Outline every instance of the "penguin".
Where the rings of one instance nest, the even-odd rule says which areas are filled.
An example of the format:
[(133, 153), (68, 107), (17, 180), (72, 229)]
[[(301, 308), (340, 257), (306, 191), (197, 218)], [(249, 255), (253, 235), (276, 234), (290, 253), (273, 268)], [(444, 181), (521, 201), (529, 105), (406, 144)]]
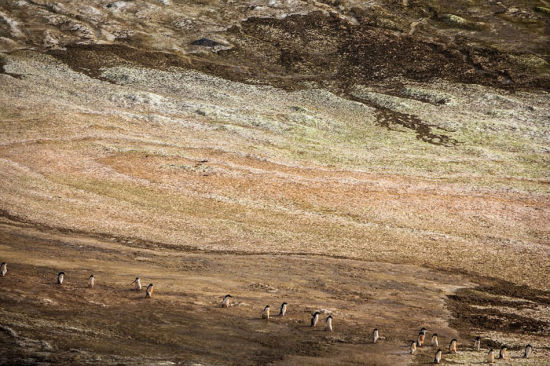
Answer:
[(95, 283), (95, 279), (94, 274), (91, 274), (89, 278), (88, 279), (88, 286), (89, 288), (93, 288)]
[(438, 349), (435, 354), (434, 361), (433, 363), (436, 364), (440, 364), (442, 356), (442, 352), (441, 349)]
[(507, 356), (507, 346), (505, 345), (503, 345), (500, 350), (499, 355), (499, 359), (504, 360)]
[(58, 285), (62, 285), (63, 281), (64, 281), (65, 273), (63, 272), (59, 272), (57, 276), (57, 283)]
[(270, 305), (266, 305), (263, 310), (262, 313), (262, 318), (268, 320), (269, 320), (270, 316)]
[(411, 341), (410, 348), (410, 354), (413, 355), (415, 354), (416, 350), (417, 346), (416, 348), (416, 343), (415, 341)]
[(474, 341), (474, 350), (479, 351), (480, 351), (480, 345), (481, 337), (479, 336), (477, 336)]
[(0, 266), (0, 274), (3, 278), (6, 274), (7, 272), (7, 264), (6, 262), (2, 262)]
[(373, 331), (373, 343), (376, 344), (379, 338), (379, 332), (377, 328), (376, 327)]
[(134, 281), (130, 284), (135, 284), (134, 290), (135, 289), (136, 291), (140, 291), (142, 288), (141, 281), (139, 277), (136, 277)]
[(332, 322), (333, 318), (330, 314), (326, 319), (326, 330), (332, 332), (333, 330)]
[(494, 363), (495, 358), (494, 357), (494, 349), (490, 349), (488, 353), (488, 357), (487, 362), (490, 363)]
[(233, 297), (229, 294), (225, 295), (222, 301), (221, 307), (224, 308), (228, 308), (230, 305), (230, 299)]
[(311, 321), (311, 327), (315, 327), (317, 324), (320, 312), (316, 311), (312, 316)]
[(146, 296), (144, 297), (148, 298), (151, 298), (153, 294), (153, 283), (151, 283), (147, 286), (146, 291)]
[(525, 349), (524, 353), (523, 358), (529, 358), (533, 350), (533, 347), (529, 344), (528, 343), (525, 347)]
[(457, 353), (457, 341), (456, 339), (452, 339), (449, 345), (449, 351), (452, 353)]
[(420, 331), (418, 337), (417, 342), (417, 346), (422, 347), (423, 344), (425, 339), (425, 336), (427, 329), (423, 327)]
[(420, 332), (417, 339), (417, 345), (418, 347), (422, 347), (425, 337), (425, 333)]
[(281, 304), (279, 316), (284, 316), (286, 315), (287, 307), (288, 304), (285, 302), (284, 302)]
[(436, 333), (434, 333), (431, 338), (431, 342), (432, 346), (437, 347), (439, 346), (438, 339), (438, 334)]

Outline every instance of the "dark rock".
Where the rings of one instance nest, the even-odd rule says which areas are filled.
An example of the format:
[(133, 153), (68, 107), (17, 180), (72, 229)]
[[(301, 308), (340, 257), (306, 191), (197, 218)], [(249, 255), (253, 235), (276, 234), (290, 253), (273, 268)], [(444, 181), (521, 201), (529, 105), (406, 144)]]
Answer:
[(225, 46), (224, 44), (223, 44), (207, 38), (202, 38), (191, 42), (191, 45), (201, 46), (206, 47)]

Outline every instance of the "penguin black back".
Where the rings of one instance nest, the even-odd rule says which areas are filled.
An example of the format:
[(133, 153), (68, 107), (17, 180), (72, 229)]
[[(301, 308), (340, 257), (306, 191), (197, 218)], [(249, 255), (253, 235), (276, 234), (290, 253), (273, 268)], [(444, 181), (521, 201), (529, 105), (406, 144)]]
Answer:
[(506, 358), (507, 354), (507, 346), (505, 345), (503, 345), (500, 350), (499, 355), (499, 359), (505, 360), (504, 359)]
[(226, 308), (230, 306), (230, 299), (233, 297), (229, 294), (225, 295), (225, 296), (222, 301), (222, 307), (225, 308)]
[(449, 347), (449, 351), (452, 353), (457, 353), (457, 340), (453, 338), (450, 342)]
[(320, 313), (321, 312), (317, 311), (312, 315), (311, 322), (311, 327), (315, 327), (318, 321), (318, 318)]
[(533, 350), (533, 347), (529, 344), (528, 343), (525, 347), (523, 358), (529, 358)]
[(285, 316), (286, 315), (287, 307), (288, 304), (285, 302), (284, 301), (281, 305), (280, 311), (279, 315), (281, 316)]
[(432, 363), (436, 364), (440, 364), (442, 356), (442, 352), (441, 349), (438, 349), (435, 354), (434, 358), (434, 362)]
[(62, 270), (62, 272), (59, 272), (57, 276), (57, 284), (62, 285), (62, 284), (64, 280), (65, 274)]
[(474, 341), (474, 349), (478, 351), (480, 350), (481, 341), (481, 337), (480, 336), (476, 336), (475, 340)]

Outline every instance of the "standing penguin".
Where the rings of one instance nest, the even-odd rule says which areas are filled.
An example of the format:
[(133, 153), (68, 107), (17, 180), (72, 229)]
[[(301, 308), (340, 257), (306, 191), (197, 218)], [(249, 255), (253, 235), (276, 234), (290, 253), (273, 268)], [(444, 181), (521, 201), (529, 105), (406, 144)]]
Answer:
[(153, 283), (151, 283), (147, 286), (146, 291), (146, 296), (144, 297), (148, 298), (151, 298), (153, 294)]
[(437, 333), (434, 333), (431, 338), (431, 342), (432, 346), (437, 347), (439, 346), (438, 340), (438, 336)]
[(64, 281), (65, 273), (63, 272), (59, 272), (57, 276), (57, 283), (58, 285), (62, 285), (63, 281)]
[(268, 320), (269, 320), (270, 316), (270, 305), (266, 305), (263, 310), (262, 313), (262, 318)]
[(136, 277), (134, 281), (130, 284), (135, 284), (134, 290), (135, 289), (136, 291), (140, 291), (142, 288), (141, 281), (139, 277)]
[(457, 341), (456, 339), (452, 339), (449, 345), (449, 351), (452, 353), (457, 353)]
[(417, 339), (417, 345), (418, 347), (422, 347), (422, 346), (424, 342), (425, 337), (425, 333), (420, 332)]
[(507, 356), (507, 346), (505, 345), (503, 345), (500, 350), (499, 357), (499, 359), (504, 360)]
[(425, 340), (425, 336), (427, 329), (423, 327), (420, 331), (418, 337), (417, 342), (417, 346), (422, 347), (423, 344)]
[(285, 302), (284, 302), (281, 304), (279, 316), (285, 316), (287, 311), (287, 305), (289, 305)]
[(93, 288), (95, 284), (95, 279), (94, 274), (91, 274), (88, 279), (88, 286), (89, 288)]
[(410, 348), (410, 354), (413, 355), (415, 354), (417, 348), (416, 343), (415, 341), (411, 341)]
[(442, 352), (441, 349), (438, 349), (435, 354), (434, 361), (433, 363), (436, 364), (440, 364), (442, 356)]
[(477, 336), (474, 341), (474, 350), (479, 351), (480, 349), (481, 337), (479, 336)]
[(333, 318), (330, 314), (326, 319), (326, 330), (330, 331), (331, 333), (333, 330), (332, 322)]
[(317, 324), (320, 312), (316, 311), (312, 316), (311, 321), (311, 327), (315, 327)]
[(7, 272), (7, 264), (6, 262), (2, 262), (0, 266), (0, 274), (3, 278), (6, 274)]
[(233, 297), (229, 294), (226, 294), (222, 301), (221, 307), (224, 308), (228, 308), (230, 305), (230, 299)]
[(373, 343), (376, 344), (379, 338), (379, 332), (377, 328), (376, 327), (373, 331)]
[(525, 348), (525, 349), (524, 353), (523, 358), (529, 358), (533, 350), (533, 347), (529, 344), (527, 344)]
[(494, 355), (494, 349), (490, 349), (488, 353), (488, 357), (487, 362), (490, 363), (494, 363), (495, 358)]

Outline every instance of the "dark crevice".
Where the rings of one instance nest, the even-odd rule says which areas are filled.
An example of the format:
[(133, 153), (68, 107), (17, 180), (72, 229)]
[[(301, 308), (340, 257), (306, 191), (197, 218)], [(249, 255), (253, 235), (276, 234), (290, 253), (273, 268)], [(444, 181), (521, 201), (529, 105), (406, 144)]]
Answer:
[[(538, 309), (550, 305), (550, 292), (513, 284), (502, 280), (492, 279), (481, 279), (482, 284), (475, 288), (460, 288), (452, 295), (447, 296), (448, 307), (452, 314), (451, 326), (455, 328), (472, 339), (479, 332), (489, 332), (494, 331), (527, 335), (550, 336), (550, 323), (532, 316), (527, 312), (523, 315), (517, 313), (524, 309)], [(482, 344), (489, 347), (499, 347), (503, 344), (483, 339)], [(515, 312), (504, 311), (505, 308), (514, 308)]]

